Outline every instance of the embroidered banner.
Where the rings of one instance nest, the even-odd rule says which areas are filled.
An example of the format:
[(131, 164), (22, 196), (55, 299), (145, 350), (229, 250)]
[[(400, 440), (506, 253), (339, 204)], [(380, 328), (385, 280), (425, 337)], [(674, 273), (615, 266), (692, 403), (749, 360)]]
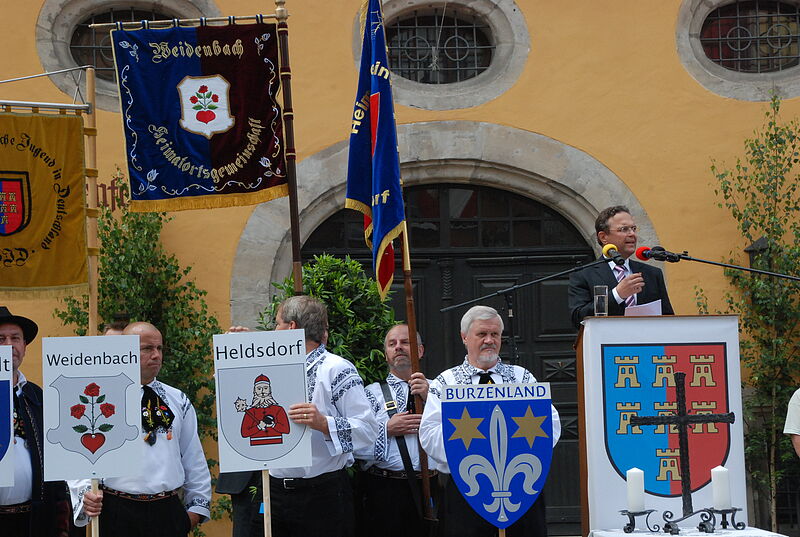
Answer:
[(262, 23), (216, 27), (122, 30), (111, 31), (117, 70), (131, 189), (131, 211), (167, 211), (255, 204), (287, 195), (281, 111), (276, 99), (279, 88), (277, 25)]
[(385, 297), (393, 280), (394, 268), (394, 252), (392, 241), (403, 231), (405, 220), (393, 103), (381, 5), (378, 0), (370, 0), (367, 8), (357, 95), (352, 117), (345, 207), (364, 213), (364, 230), (366, 242), (373, 252), (373, 265), (380, 294)]
[(86, 242), (82, 119), (76, 116), (54, 116), (27, 114), (0, 114), (0, 235), (0, 292), (13, 293), (22, 297), (72, 294), (86, 291), (88, 278)]

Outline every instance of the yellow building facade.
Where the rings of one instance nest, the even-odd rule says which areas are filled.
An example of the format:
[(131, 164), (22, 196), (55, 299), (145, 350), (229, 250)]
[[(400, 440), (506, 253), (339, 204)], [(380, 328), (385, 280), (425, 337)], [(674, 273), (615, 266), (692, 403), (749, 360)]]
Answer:
[[(566, 2), (551, 0), (460, 0), (446, 1), (387, 0), (384, 7), (386, 20), (450, 9), (465, 20), (482, 20), (494, 47), (491, 65), (478, 76), (462, 82), (435, 85), (394, 78), (396, 109), (404, 183), (409, 187), (443, 184), (486, 187), (540, 203), (577, 230), (585, 250), (597, 253), (592, 224), (599, 209), (618, 203), (628, 204), (641, 228), (640, 242), (716, 261), (732, 253), (747, 266), (746, 247), (728, 213), (718, 208), (711, 159), (732, 165), (743, 152), (743, 142), (763, 121), (770, 89), (784, 97), (782, 112), (785, 118), (800, 116), (799, 67), (761, 74), (734, 72), (708, 61), (699, 42), (700, 26), (712, 10), (734, 2), (718, 0), (602, 0), (591, 2)], [(302, 242), (343, 207), (346, 155), (359, 58), (358, 11), (362, 0), (288, 0)], [(223, 326), (254, 323), (258, 308), (267, 303), (269, 284), (289, 274), (288, 211), (286, 199), (260, 206), (175, 212), (162, 237), (166, 250), (188, 265), (198, 286), (208, 291), (209, 308)], [(0, 80), (78, 65), (69, 54), (69, 39), (78, 23), (112, 8), (132, 7), (178, 17), (245, 15), (273, 12), (273, 3), (242, 0), (174, 0), (115, 2), (95, 0), (39, 0), (7, 3), (0, 24)], [(695, 314), (694, 286), (701, 285), (716, 305), (727, 285), (720, 269), (697, 263), (683, 262), (663, 267), (676, 313)], [(98, 154), (99, 181), (107, 184), (117, 167), (126, 168), (123, 131), (112, 87), (100, 83)], [(0, 84), (0, 100), (71, 103), (75, 87), (68, 74)], [(11, 300), (0, 298), (14, 312), (37, 320), (42, 336), (71, 335), (52, 315), (57, 300)], [(23, 371), (35, 380), (41, 379), (39, 339), (29, 349)], [(205, 527), (208, 535), (227, 535), (228, 522), (214, 522)], [(482, 287), (455, 279), (450, 285), (466, 287), (465, 296)], [(437, 312), (428, 311), (425, 322), (435, 327)], [(565, 342), (575, 332), (559, 331)]]

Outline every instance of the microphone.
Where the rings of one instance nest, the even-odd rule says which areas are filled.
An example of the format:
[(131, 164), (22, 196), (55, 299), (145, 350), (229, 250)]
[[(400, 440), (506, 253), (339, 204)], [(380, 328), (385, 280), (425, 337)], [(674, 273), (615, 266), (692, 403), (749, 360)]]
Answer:
[(647, 261), (653, 257), (653, 251), (649, 247), (643, 246), (636, 249), (635, 255), (639, 260), (643, 261)]
[(616, 246), (613, 244), (606, 244), (602, 250), (603, 255), (611, 259), (615, 264), (620, 266), (625, 264), (625, 260), (618, 251)]
[(652, 248), (644, 247), (644, 246), (637, 249), (635, 254), (638, 259), (645, 261), (652, 259), (659, 261), (664, 261), (673, 263), (681, 261), (681, 254), (674, 253), (666, 250), (660, 246), (656, 246)]

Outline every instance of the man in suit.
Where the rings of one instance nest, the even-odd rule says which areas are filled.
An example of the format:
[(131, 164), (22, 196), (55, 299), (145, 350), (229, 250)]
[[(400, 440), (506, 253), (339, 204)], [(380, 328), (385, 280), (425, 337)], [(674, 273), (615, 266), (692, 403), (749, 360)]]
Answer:
[(220, 473), (216, 486), (216, 493), (231, 495), (233, 528), (232, 537), (256, 537), (264, 535), (263, 520), (263, 515), (260, 511), (262, 496), (262, 477), (261, 472), (251, 471)]
[(608, 308), (608, 315), (624, 315), (626, 307), (635, 304), (642, 305), (661, 299), (661, 314), (669, 315), (674, 314), (667, 292), (663, 274), (660, 269), (628, 259), (635, 253), (637, 245), (637, 228), (627, 206), (613, 206), (601, 211), (595, 223), (597, 241), (602, 247), (612, 243), (625, 261), (624, 265), (618, 265), (610, 259), (604, 264), (597, 264), (571, 274), (568, 292), (568, 302), (573, 324), (578, 328), (584, 317), (594, 315), (593, 296), (593, 286), (598, 285), (607, 285), (609, 289)]

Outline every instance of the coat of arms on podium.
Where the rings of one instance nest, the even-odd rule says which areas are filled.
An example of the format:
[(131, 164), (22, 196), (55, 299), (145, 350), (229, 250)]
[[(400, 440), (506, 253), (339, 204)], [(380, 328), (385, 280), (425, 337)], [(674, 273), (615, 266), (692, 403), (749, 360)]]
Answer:
[[(685, 372), (686, 409), (688, 415), (721, 414), (729, 412), (727, 359), (725, 343), (692, 343), (688, 344), (644, 344), (622, 345), (607, 344), (602, 346), (602, 368), (604, 407), (604, 425), (607, 455), (615, 470), (623, 477), (628, 469), (635, 467), (644, 470), (646, 492), (659, 496), (672, 497), (681, 496), (680, 449), (676, 425), (632, 425), (631, 418), (635, 416), (668, 416), (676, 413), (678, 407), (674, 372)], [(690, 462), (691, 492), (697, 491), (709, 482), (711, 469), (726, 462), (730, 449), (730, 423), (694, 423), (688, 429), (688, 443), (691, 456)]]
[(454, 482), (471, 507), (486, 520), (498, 528), (506, 528), (515, 522), (533, 505), (544, 486), (551, 465), (553, 447), (550, 387), (547, 383), (538, 384), (456, 385), (444, 386), (442, 390), (442, 424), (447, 460)]

